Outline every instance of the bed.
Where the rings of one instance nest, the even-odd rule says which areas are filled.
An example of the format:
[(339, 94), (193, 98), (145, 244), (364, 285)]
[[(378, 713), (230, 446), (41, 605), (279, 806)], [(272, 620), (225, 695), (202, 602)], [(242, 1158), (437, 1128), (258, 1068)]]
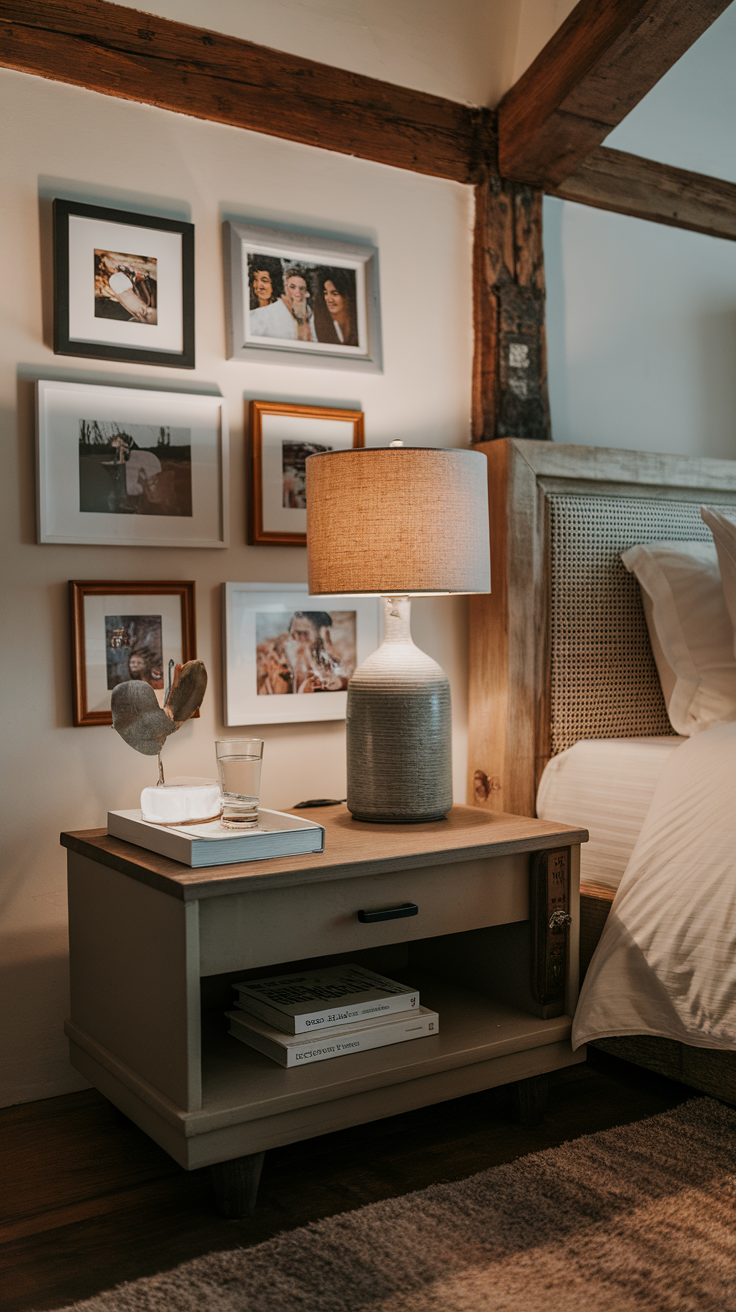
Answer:
[[(573, 756), (586, 743), (600, 752), (657, 743), (662, 758), (651, 766), (655, 786), (658, 773), (680, 742), (670, 724), (649, 639), (638, 583), (620, 562), (621, 552), (637, 544), (664, 540), (707, 542), (711, 535), (699, 515), (703, 502), (733, 516), (736, 505), (736, 462), (506, 439), (481, 445), (489, 460), (493, 593), (471, 599), (469, 794), (478, 806), (533, 816), (540, 782), (548, 762)], [(629, 1034), (597, 1040), (599, 1047), (736, 1103), (736, 1053), (667, 1039)], [(600, 862), (584, 871), (581, 889), (581, 968), (586, 968), (610, 911), (615, 890)]]

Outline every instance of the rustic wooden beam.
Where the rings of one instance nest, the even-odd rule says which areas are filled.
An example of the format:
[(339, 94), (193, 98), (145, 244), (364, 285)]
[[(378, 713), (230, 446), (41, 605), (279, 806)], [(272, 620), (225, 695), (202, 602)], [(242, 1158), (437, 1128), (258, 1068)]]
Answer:
[(549, 189), (549, 194), (591, 206), (736, 241), (736, 184), (681, 169), (601, 146), (591, 154), (576, 171), (557, 188)]
[(472, 442), (480, 442), (502, 437), (551, 438), (547, 391), (545, 321), (545, 286), (542, 235), (542, 193), (526, 186), (492, 177), (476, 187), (476, 208), (473, 281), (475, 336), (473, 376)]
[(319, 147), (413, 171), (467, 183), (478, 182), (495, 166), (495, 118), (491, 112), (324, 65), (228, 36), (136, 11), (102, 0), (0, 0), (0, 65), (118, 97)]
[(727, 7), (731, 0), (580, 0), (529, 68), (505, 96), (498, 107), (499, 173), (544, 189), (560, 185), (600, 143)]

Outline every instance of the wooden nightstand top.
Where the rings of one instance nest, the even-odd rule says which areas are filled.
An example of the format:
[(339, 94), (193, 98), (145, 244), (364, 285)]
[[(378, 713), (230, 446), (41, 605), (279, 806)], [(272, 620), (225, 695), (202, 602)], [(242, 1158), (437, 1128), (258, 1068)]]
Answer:
[(588, 831), (558, 823), (487, 811), (471, 806), (454, 806), (445, 819), (424, 824), (373, 824), (354, 820), (344, 805), (311, 809), (306, 815), (326, 827), (325, 852), (307, 855), (196, 869), (109, 836), (104, 828), (61, 834), (62, 846), (185, 901), (255, 890), (326, 881), (538, 850), (554, 845), (573, 845), (587, 841)]

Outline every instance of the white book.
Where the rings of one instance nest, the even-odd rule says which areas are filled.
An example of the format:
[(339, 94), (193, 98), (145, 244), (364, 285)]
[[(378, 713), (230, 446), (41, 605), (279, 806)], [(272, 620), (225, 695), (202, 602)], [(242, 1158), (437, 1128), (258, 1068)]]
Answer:
[(243, 833), (238, 833), (223, 827), (218, 820), (194, 826), (163, 826), (144, 821), (140, 809), (108, 812), (107, 820), (108, 834), (195, 868), (306, 854), (324, 851), (325, 828), (311, 820), (267, 809), (258, 809), (258, 826)]
[(230, 1034), (288, 1069), (372, 1049), (435, 1035), (439, 1032), (439, 1014), (421, 1005), (416, 1012), (402, 1012), (383, 1019), (347, 1027), (340, 1027), (314, 1035), (287, 1035), (240, 1011), (226, 1013), (230, 1023)]
[(248, 1013), (289, 1034), (297, 1034), (376, 1019), (399, 1012), (419, 1009), (419, 991), (358, 965), (348, 963), (343, 965), (299, 972), (256, 980), (237, 982), (233, 985), (238, 995), (236, 1005)]

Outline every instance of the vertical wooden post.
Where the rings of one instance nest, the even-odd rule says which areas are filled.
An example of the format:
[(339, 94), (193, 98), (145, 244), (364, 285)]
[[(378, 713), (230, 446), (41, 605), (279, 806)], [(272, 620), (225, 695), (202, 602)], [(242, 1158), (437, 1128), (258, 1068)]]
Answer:
[(547, 386), (545, 326), (545, 287), (542, 236), (542, 192), (492, 175), (475, 188), (476, 208), (474, 248), (474, 315), (475, 331), (472, 433), (473, 443), (507, 437), (549, 440), (551, 435)]

